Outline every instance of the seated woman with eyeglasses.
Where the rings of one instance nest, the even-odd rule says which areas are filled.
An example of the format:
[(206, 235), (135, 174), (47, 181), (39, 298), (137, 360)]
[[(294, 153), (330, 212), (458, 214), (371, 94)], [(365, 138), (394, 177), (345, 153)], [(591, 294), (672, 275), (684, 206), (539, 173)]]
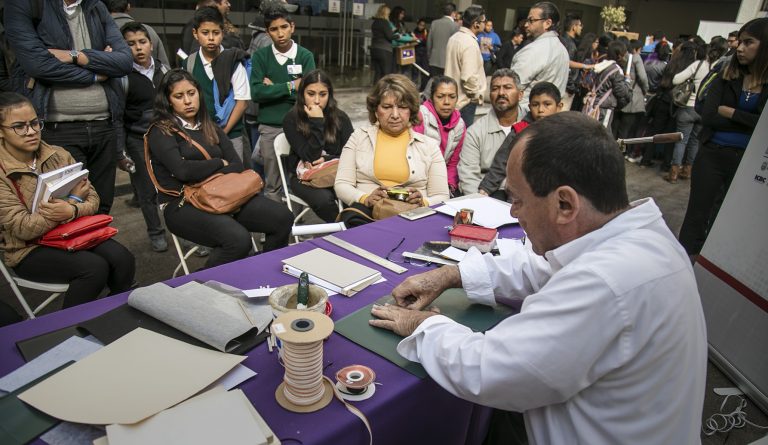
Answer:
[[(200, 85), (189, 72), (177, 69), (165, 74), (160, 83), (155, 101), (153, 124), (147, 135), (152, 168), (159, 189), (182, 191), (184, 185), (198, 183), (217, 173), (233, 173), (242, 172), (244, 168), (230, 141), (220, 128), (210, 119), (201, 96)], [(264, 251), (274, 250), (287, 245), (293, 222), (293, 216), (286, 206), (259, 194), (255, 195), (234, 214), (212, 214), (199, 209), (183, 199), (183, 191), (180, 197), (161, 192), (157, 197), (162, 207), (167, 227), (171, 233), (198, 244), (213, 248), (204, 267), (208, 268), (245, 258), (252, 248), (251, 232), (260, 232), (266, 235)], [(205, 159), (204, 155), (188, 140), (196, 142), (208, 152), (210, 159)]]
[(40, 202), (38, 212), (31, 211), (39, 175), (75, 163), (73, 158), (65, 149), (49, 145), (41, 140), (43, 121), (39, 119), (31, 102), (17, 93), (0, 93), (0, 225), (0, 248), (5, 266), (12, 268), (19, 277), (39, 282), (69, 284), (62, 306), (70, 307), (96, 299), (107, 286), (112, 294), (130, 289), (134, 279), (135, 263), (133, 255), (114, 239), (109, 239), (90, 249), (73, 252), (35, 244), (34, 240), (61, 224), (71, 221), (78, 217), (95, 214), (99, 204), (99, 197), (87, 178), (75, 186), (67, 199), (53, 199), (49, 202)]
[[(406, 76), (391, 73), (378, 81), (366, 99), (370, 125), (355, 130), (342, 151), (335, 183), (336, 194), (346, 204), (371, 217), (376, 203), (388, 197), (388, 190), (394, 188), (407, 190), (408, 196), (404, 198), (408, 203), (422, 205), (433, 205), (449, 199), (449, 193), (446, 164), (437, 141), (414, 131), (411, 127), (419, 122), (419, 100), (417, 88)], [(343, 214), (342, 221), (355, 225), (354, 221), (345, 219)]]

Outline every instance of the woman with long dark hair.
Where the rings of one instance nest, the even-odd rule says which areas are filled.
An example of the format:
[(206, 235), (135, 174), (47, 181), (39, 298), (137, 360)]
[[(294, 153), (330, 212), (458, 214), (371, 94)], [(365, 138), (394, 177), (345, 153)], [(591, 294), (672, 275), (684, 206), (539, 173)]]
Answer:
[(83, 216), (96, 214), (100, 198), (87, 178), (78, 183), (65, 199), (53, 199), (48, 202), (40, 202), (36, 212), (31, 212), (39, 175), (76, 163), (69, 152), (60, 147), (49, 145), (40, 139), (44, 123), (38, 116), (30, 100), (16, 93), (0, 93), (0, 248), (5, 266), (12, 268), (19, 277), (39, 282), (66, 283), (70, 286), (64, 297), (63, 307), (70, 307), (96, 299), (107, 286), (111, 294), (127, 291), (133, 283), (135, 268), (134, 257), (126, 248), (113, 239), (109, 239), (90, 249), (72, 252), (37, 244), (33, 241), (59, 225)]
[[(213, 121), (207, 112), (199, 84), (191, 74), (183, 70), (177, 69), (167, 72), (159, 85), (154, 107), (155, 115), (147, 136), (152, 165), (158, 188), (182, 192), (184, 185), (198, 183), (217, 173), (241, 173), (244, 168), (229, 139)], [(197, 208), (184, 200), (183, 194), (176, 196), (161, 191), (158, 195), (168, 229), (176, 235), (201, 245), (214, 248), (206, 261), (206, 268), (245, 258), (252, 248), (251, 232), (265, 233), (264, 251), (270, 251), (287, 245), (293, 218), (287, 207), (260, 194), (254, 196), (233, 214), (212, 214)], [(209, 154), (210, 159), (206, 159), (198, 146)]]
[(326, 73), (321, 70), (312, 70), (303, 77), (297, 93), (295, 106), (283, 119), (283, 130), (292, 150), (287, 163), (291, 192), (305, 201), (320, 218), (327, 222), (335, 221), (338, 211), (333, 185), (327, 188), (316, 188), (303, 184), (297, 177), (299, 171), (305, 171), (333, 159), (338, 159), (343, 148), (353, 131), (352, 123), (346, 113), (339, 109), (334, 96), (332, 82)]
[(691, 189), (686, 213), (679, 236), (680, 242), (690, 255), (698, 255), (702, 248), (712, 223), (717, 215), (717, 203), (729, 187), (768, 98), (768, 18), (753, 19), (743, 25), (738, 34), (739, 44), (729, 63), (712, 83), (705, 100), (702, 115), (701, 146), (693, 166), (691, 178)]

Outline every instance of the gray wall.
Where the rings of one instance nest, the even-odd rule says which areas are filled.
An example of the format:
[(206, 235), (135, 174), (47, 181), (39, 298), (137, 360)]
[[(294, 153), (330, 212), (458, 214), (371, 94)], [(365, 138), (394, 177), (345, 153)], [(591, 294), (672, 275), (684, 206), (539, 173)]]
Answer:
[(739, 6), (739, 2), (683, 2), (632, 0), (627, 2), (628, 8), (631, 12), (630, 27), (632, 31), (640, 32), (641, 36), (659, 29), (672, 38), (682, 35), (694, 35), (697, 31), (700, 20), (726, 21), (728, 22), (735, 21)]

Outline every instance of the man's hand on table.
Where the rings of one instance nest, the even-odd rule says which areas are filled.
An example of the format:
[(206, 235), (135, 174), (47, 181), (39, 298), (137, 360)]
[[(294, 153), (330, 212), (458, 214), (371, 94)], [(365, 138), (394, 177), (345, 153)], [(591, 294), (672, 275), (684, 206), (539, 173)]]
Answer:
[(432, 316), (439, 314), (438, 308), (431, 308), (426, 311), (413, 310), (387, 304), (382, 306), (378, 305), (373, 306), (371, 312), (378, 319), (369, 320), (369, 324), (373, 326), (390, 330), (399, 335), (406, 337), (412, 334), (419, 325), (426, 319)]
[(393, 289), (392, 294), (398, 306), (415, 310), (422, 310), (428, 306), (440, 295), (447, 289), (461, 286), (461, 278), (459, 270), (457, 266), (443, 266), (443, 267), (417, 275), (406, 278), (403, 282)]

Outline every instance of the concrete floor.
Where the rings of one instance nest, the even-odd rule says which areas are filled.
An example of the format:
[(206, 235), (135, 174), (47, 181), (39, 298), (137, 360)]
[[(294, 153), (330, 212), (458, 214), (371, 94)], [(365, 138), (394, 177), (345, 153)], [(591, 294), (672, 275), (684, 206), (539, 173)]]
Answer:
[[(171, 278), (174, 269), (179, 262), (169, 238), (169, 251), (162, 253), (155, 253), (151, 251), (140, 210), (126, 206), (127, 195), (116, 197), (112, 213), (115, 219), (114, 226), (120, 230), (116, 238), (133, 252), (136, 258), (136, 279), (140, 287)], [(665, 220), (674, 233), (678, 233), (685, 213), (689, 190), (687, 181), (681, 181), (673, 186), (662, 179), (662, 174), (656, 168), (641, 168), (634, 164), (626, 163), (627, 183), (629, 198), (633, 200), (649, 196), (654, 198), (661, 209)], [(340, 108), (348, 114), (356, 127), (368, 121), (365, 105), (365, 97), (367, 90), (360, 88), (337, 90), (336, 97)], [(706, 445), (735, 444), (749, 444), (765, 436), (768, 432), (748, 425), (744, 428), (736, 429), (728, 433), (718, 433), (709, 437), (702, 435), (702, 443)], [(718, 412), (723, 398), (711, 392), (715, 388), (736, 386), (710, 362), (708, 370), (706, 399), (703, 414), (703, 420)], [(746, 409), (748, 420), (759, 425), (768, 425), (768, 417), (749, 401)], [(0, 290), (0, 299), (20, 309), (5, 282)], [(193, 257), (188, 260), (191, 269), (195, 270), (203, 265), (204, 259)], [(122, 186), (118, 190), (125, 190), (128, 179), (126, 174), (119, 172), (117, 183)], [(478, 110), (478, 114), (485, 114), (488, 110), (487, 106)], [(734, 401), (730, 399), (728, 408), (732, 411)], [(36, 300), (39, 296), (31, 295), (31, 300)], [(50, 310), (56, 310), (57, 301)]]

